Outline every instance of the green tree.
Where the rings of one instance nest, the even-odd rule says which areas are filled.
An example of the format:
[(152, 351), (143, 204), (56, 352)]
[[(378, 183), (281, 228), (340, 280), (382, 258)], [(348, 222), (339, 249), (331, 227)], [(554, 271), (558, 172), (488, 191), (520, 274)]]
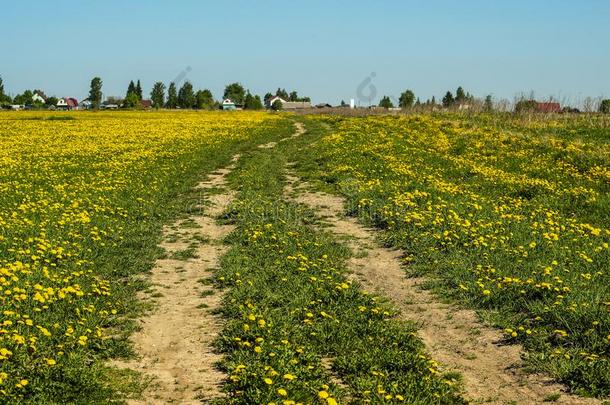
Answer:
[(1, 76), (0, 78), (0, 105), (6, 104), (10, 104), (12, 100), (11, 100), (9, 96), (5, 94), (4, 90), (4, 86), (3, 81)]
[(460, 85), (456, 91), (456, 93), (455, 102), (460, 103), (468, 100), (468, 97), (465, 92), (463, 88)]
[(130, 93), (128, 93), (128, 94), (124, 100), (123, 105), (126, 108), (139, 108), (140, 106), (140, 99), (135, 91)]
[(415, 100), (415, 96), (412, 90), (407, 90), (406, 91), (402, 93), (399, 99), (399, 106), (404, 109), (411, 108), (413, 105)]
[(278, 88), (275, 95), (283, 99), (284, 100), (288, 101), (290, 97), (288, 93), (285, 89)]
[(244, 105), (245, 98), (246, 92), (244, 88), (240, 83), (236, 82), (237, 83), (232, 83), (226, 86), (224, 91), (223, 98), (226, 99), (230, 99), (237, 105)]
[(432, 106), (436, 106), (436, 101), (435, 96), (432, 96), (431, 103)]
[(32, 105), (33, 103), (33, 93), (31, 90), (27, 90), (22, 94), (18, 95), (14, 97), (14, 100), (13, 100), (15, 104), (26, 105)]
[(129, 83), (125, 98), (127, 99), (127, 97), (131, 94), (137, 94), (136, 91), (136, 87), (133, 81), (133, 80)]
[(248, 110), (251, 109), (254, 99), (254, 98), (250, 92), (249, 90), (248, 90), (244, 99), (244, 109)]
[(258, 95), (254, 96), (253, 96), (248, 90), (245, 98), (244, 107), (244, 108), (248, 110), (259, 110), (263, 108), (263, 105), (261, 99)]
[(102, 100), (102, 89), (103, 83), (100, 77), (95, 77), (91, 80), (90, 87), (89, 96), (88, 96), (90, 103), (91, 101), (93, 109), (98, 109), (101, 104)]
[(165, 103), (165, 90), (166, 88), (163, 82), (156, 82), (153, 86), (150, 96), (154, 107), (158, 109), (163, 107)]
[(254, 98), (253, 109), (256, 110), (260, 110), (264, 108), (264, 106), (260, 96), (259, 95), (255, 95)]
[(599, 112), (608, 114), (609, 112), (610, 114), (610, 99), (604, 99), (606, 100), (602, 100), (599, 107)]
[(195, 107), (196, 101), (195, 95), (192, 84), (188, 81), (186, 81), (179, 90), (178, 95), (178, 104), (181, 108), (186, 109), (190, 109)]
[(196, 107), (199, 109), (212, 109), (214, 106), (214, 100), (212, 92), (207, 89), (197, 91), (196, 96)]
[(47, 107), (54, 106), (56, 106), (59, 100), (57, 97), (53, 96), (49, 97), (48, 97), (45, 104)]
[(166, 106), (171, 109), (175, 109), (178, 105), (178, 101), (177, 90), (176, 86), (174, 82), (171, 82), (168, 89), (167, 102)]
[(264, 99), (265, 105), (268, 105), (269, 100), (270, 100), (274, 97), (272, 93), (269, 92), (265, 94)]
[(452, 93), (449, 91), (448, 91), (442, 100), (442, 105), (446, 108), (448, 108), (452, 106), (455, 102), (455, 100)]
[(297, 91), (292, 91), (289, 95), (289, 101), (294, 102), (295, 102), (299, 101), (299, 99)]
[(486, 112), (490, 112), (493, 111), (493, 102), (492, 95), (487, 95), (485, 99), (484, 105), (484, 109)]
[(140, 81), (138, 78), (137, 84), (135, 88), (135, 91), (141, 101), (143, 98), (143, 93)]
[(275, 111), (281, 111), (283, 108), (283, 104), (280, 100), (275, 100), (271, 106), (271, 109)]
[(391, 100), (388, 96), (384, 96), (380, 101), (379, 103), (379, 107), (388, 108), (393, 108), (394, 106)]

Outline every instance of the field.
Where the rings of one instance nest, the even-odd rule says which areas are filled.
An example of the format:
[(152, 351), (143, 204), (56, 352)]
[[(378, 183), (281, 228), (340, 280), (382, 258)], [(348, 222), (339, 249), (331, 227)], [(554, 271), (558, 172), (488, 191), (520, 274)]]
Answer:
[(155, 256), (160, 225), (179, 208), (178, 194), (192, 187), (198, 177), (228, 160), (233, 152), (265, 136), (260, 134), (277, 120), (260, 113), (231, 118), (217, 114), (146, 114), (114, 114), (65, 116), (34, 114), (0, 114), (0, 255), (2, 323), (0, 338), (2, 396), (6, 398), (48, 401), (80, 397), (95, 401), (98, 396), (105, 399), (112, 395), (106, 388), (101, 359), (125, 353), (124, 338), (130, 328), (124, 321), (136, 308), (132, 295), (138, 286), (130, 282), (130, 276), (149, 269)]
[[(604, 116), (420, 115), (359, 117), (319, 116), (239, 112), (118, 112), (106, 113), (0, 113), (0, 323), (0, 403), (149, 403), (172, 397), (178, 404), (205, 401), (240, 404), (433, 403), (531, 403), (545, 401), (572, 403), (610, 397), (610, 249), (610, 122)], [(191, 297), (199, 315), (171, 325), (174, 334), (210, 332), (212, 341), (198, 340), (202, 350), (217, 356), (201, 356), (202, 369), (215, 369), (219, 377), (215, 383), (180, 380), (192, 370), (166, 365), (161, 354), (153, 363), (168, 373), (146, 374), (154, 366), (134, 342), (146, 341), (147, 320), (173, 302)], [(425, 334), (432, 313), (448, 316), (435, 322), (451, 330), (456, 314), (474, 314), (455, 334), (477, 344), (467, 356), (442, 347), (444, 337)], [(506, 391), (485, 385), (485, 377), (449, 360), (466, 357), (474, 369), (486, 359), (479, 342), (500, 359), (512, 349), (521, 364), (488, 365), (485, 372), (505, 377)], [(171, 351), (176, 359), (200, 358), (172, 342), (158, 349)], [(160, 271), (182, 273), (171, 286), (153, 284)], [(528, 375), (547, 376), (554, 385), (523, 387)], [(226, 236), (204, 234), (208, 219), (227, 231)], [(168, 387), (150, 380), (170, 374)], [(523, 377), (514, 377), (507, 367), (523, 369)], [(217, 204), (220, 216), (201, 210)], [(204, 256), (211, 248), (221, 256), (216, 260)], [(409, 304), (423, 293), (428, 301)], [(142, 368), (129, 365), (140, 357)]]
[(350, 213), (381, 229), (386, 243), (404, 250), (408, 274), (429, 276), (438, 292), (473, 307), (487, 310), (483, 314), (489, 322), (504, 329), (506, 340), (521, 342), (527, 350), (526, 363), (536, 370), (545, 372), (579, 392), (606, 396), (610, 394), (610, 369), (608, 365), (610, 334), (609, 244), (610, 240), (610, 151), (607, 121), (571, 118), (524, 122), (508, 119), (493, 122), (494, 117), (442, 117), (415, 116), (406, 118), (333, 119), (336, 130), (315, 146), (311, 156), (319, 156), (320, 179), (346, 196)]

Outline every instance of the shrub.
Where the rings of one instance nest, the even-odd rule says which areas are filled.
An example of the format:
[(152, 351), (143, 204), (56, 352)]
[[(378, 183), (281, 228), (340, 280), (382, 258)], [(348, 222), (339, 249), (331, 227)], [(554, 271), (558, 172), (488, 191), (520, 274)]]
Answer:
[(279, 100), (275, 100), (277, 101), (274, 101), (271, 107), (271, 109), (275, 111), (279, 111), (283, 109), (283, 105), (281, 101)]
[(524, 112), (533, 112), (536, 110), (537, 106), (537, 102), (534, 100), (521, 100), (516, 103), (515, 108), (515, 112), (519, 113)]

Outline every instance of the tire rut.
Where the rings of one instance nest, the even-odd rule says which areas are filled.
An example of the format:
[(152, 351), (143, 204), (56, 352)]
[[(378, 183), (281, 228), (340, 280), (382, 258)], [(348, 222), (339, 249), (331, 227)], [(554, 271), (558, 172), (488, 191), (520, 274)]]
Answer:
[(554, 403), (567, 404), (599, 404), (598, 400), (580, 397), (567, 393), (563, 386), (542, 375), (526, 373), (521, 359), (522, 347), (518, 345), (499, 345), (503, 337), (499, 330), (482, 325), (478, 320), (474, 311), (443, 303), (430, 292), (422, 289), (425, 278), (407, 278), (401, 263), (402, 251), (379, 247), (373, 230), (364, 227), (353, 218), (345, 218), (344, 213), (344, 199), (325, 193), (308, 191), (309, 187), (288, 170), (286, 196), (313, 209), (328, 225), (331, 232), (347, 240), (347, 244), (356, 254), (347, 262), (352, 276), (368, 291), (388, 298), (401, 314), (401, 318), (419, 324), (418, 334), (434, 359), (440, 362), (446, 371), (457, 371), (463, 376), (464, 396), (473, 403), (503, 403), (536, 404), (545, 402), (555, 394), (562, 394)]
[[(217, 224), (216, 219), (229, 205), (233, 199), (233, 193), (225, 189), (225, 179), (234, 167), (240, 155), (234, 155), (231, 165), (213, 173), (195, 188), (202, 191), (203, 204), (197, 207), (201, 212), (164, 228), (164, 240), (160, 245), (168, 252), (168, 257), (157, 261), (149, 278), (155, 289), (147, 296), (142, 296), (142, 300), (154, 300), (154, 308), (149, 315), (139, 320), (141, 329), (131, 339), (139, 359), (115, 365), (140, 371), (151, 380), (141, 399), (127, 401), (131, 404), (198, 404), (222, 397), (221, 385), (226, 376), (217, 369), (216, 364), (223, 358), (213, 350), (213, 342), (222, 329), (222, 319), (214, 313), (221, 306), (222, 293), (202, 281), (209, 278), (226, 249), (222, 244), (223, 238), (232, 231), (233, 226)], [(212, 190), (221, 192), (211, 195)]]

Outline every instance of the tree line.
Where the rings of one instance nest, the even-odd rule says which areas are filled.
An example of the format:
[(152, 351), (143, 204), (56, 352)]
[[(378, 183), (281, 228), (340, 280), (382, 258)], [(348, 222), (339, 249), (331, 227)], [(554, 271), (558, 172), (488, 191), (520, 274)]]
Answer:
[[(150, 95), (150, 100), (153, 108), (184, 109), (215, 109), (220, 107), (221, 103), (215, 99), (210, 89), (200, 89), (196, 90), (190, 81), (185, 81), (179, 88), (175, 82), (170, 82), (168, 86), (159, 81), (154, 83)], [(99, 77), (95, 77), (91, 80), (87, 100), (91, 103), (91, 107), (95, 109), (99, 108), (106, 104), (114, 104), (127, 108), (140, 108), (144, 99), (143, 89), (140, 80), (130, 80), (124, 98), (110, 97), (103, 103), (103, 80)], [(266, 107), (259, 95), (254, 94), (240, 83), (236, 82), (226, 85), (223, 94), (223, 99), (230, 99), (237, 106), (250, 110), (260, 110)], [(13, 104), (26, 105), (40, 108), (53, 106), (57, 104), (59, 98), (53, 97), (46, 97), (46, 103), (37, 102), (33, 98), (35, 93), (44, 94), (41, 90), (28, 90), (12, 98), (5, 93), (2, 79), (0, 76), (0, 106), (7, 106)], [(288, 92), (284, 89), (278, 88), (276, 95), (287, 101), (310, 101), (310, 97), (300, 97), (296, 91)], [(274, 96), (270, 93), (265, 96), (265, 103)]]
[[(440, 104), (437, 103), (435, 96), (421, 103), (420, 97), (416, 98), (415, 94), (412, 90), (408, 89), (402, 92), (398, 100), (397, 106), (402, 109), (409, 109), (422, 106), (431, 107), (442, 107), (447, 108), (458, 107), (467, 104), (475, 103), (475, 97), (468, 92), (466, 92), (461, 86), (456, 89), (455, 95), (450, 91), (447, 92), (442, 99)], [(383, 96), (379, 103), (379, 107), (388, 108), (395, 108), (394, 101), (388, 96)], [(485, 98), (485, 108), (491, 110), (493, 107), (492, 95), (490, 95)]]
[[(190, 81), (185, 81), (179, 89), (173, 81), (167, 86), (159, 81), (154, 84), (150, 93), (150, 98), (153, 108), (184, 109), (214, 109), (219, 108), (221, 102), (216, 101), (210, 89), (203, 89), (195, 90)], [(474, 96), (467, 92), (461, 86), (456, 89), (455, 96), (450, 90), (446, 93), (439, 104), (434, 96), (422, 102), (410, 88), (402, 92), (398, 100), (393, 99), (388, 96), (382, 96), (378, 106), (385, 108), (394, 108), (395, 104), (402, 109), (422, 108), (433, 109), (440, 107), (450, 109), (476, 103), (483, 106), (484, 111), (492, 111), (495, 106), (491, 95), (486, 96), (484, 100), (475, 100)], [(294, 90), (289, 92), (285, 89), (279, 88), (274, 93), (267, 92), (262, 100), (260, 96), (253, 94), (240, 83), (236, 82), (226, 85), (223, 94), (223, 99), (230, 99), (237, 105), (249, 110), (259, 110), (268, 107), (275, 110), (282, 110), (282, 104), (279, 100), (270, 105), (269, 101), (276, 97), (288, 102), (311, 102), (310, 97), (302, 97)], [(32, 106), (38, 108), (55, 106), (59, 100), (55, 97), (46, 97), (41, 90), (26, 90), (22, 93), (11, 97), (5, 92), (2, 77), (0, 77), (0, 107), (6, 107), (14, 104)], [(105, 102), (119, 105), (128, 108), (139, 108), (144, 98), (143, 91), (140, 80), (134, 81), (130, 80), (124, 99), (109, 97)], [(100, 108), (102, 104), (102, 94), (103, 80), (99, 77), (95, 77), (91, 80), (88, 96), (92, 108)], [(532, 99), (523, 99), (515, 104), (515, 111), (527, 111), (535, 109), (536, 101)], [(610, 99), (600, 100), (598, 111), (604, 113), (610, 113)], [(343, 100), (341, 106), (348, 106)]]

